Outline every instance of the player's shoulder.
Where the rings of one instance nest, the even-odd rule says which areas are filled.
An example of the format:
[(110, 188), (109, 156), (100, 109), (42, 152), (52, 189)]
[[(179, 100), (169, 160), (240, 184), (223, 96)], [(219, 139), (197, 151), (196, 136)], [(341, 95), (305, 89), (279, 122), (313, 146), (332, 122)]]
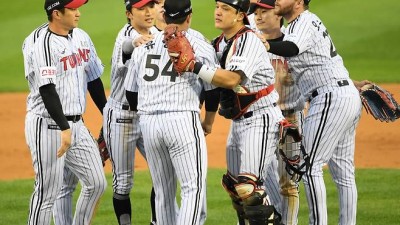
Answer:
[(200, 32), (191, 28), (190, 27), (187, 31), (187, 33), (194, 37), (204, 41), (209, 42), (209, 40)]
[(44, 30), (47, 30), (48, 24), (49, 23), (44, 23), (33, 30), (24, 40), (24, 45), (33, 45), (36, 40)]

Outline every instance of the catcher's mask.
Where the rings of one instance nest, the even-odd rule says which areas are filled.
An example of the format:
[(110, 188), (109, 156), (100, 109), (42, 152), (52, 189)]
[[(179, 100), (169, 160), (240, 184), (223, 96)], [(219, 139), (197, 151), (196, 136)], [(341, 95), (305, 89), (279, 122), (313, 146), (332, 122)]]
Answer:
[(279, 154), (282, 159), (285, 163), (285, 168), (287, 172), (291, 177), (292, 180), (298, 182), (300, 181), (304, 173), (306, 173), (310, 166), (310, 157), (306, 152), (304, 147), (301, 143), (302, 138), (296, 125), (288, 123), (281, 123), (280, 130), (280, 135), (278, 147)]

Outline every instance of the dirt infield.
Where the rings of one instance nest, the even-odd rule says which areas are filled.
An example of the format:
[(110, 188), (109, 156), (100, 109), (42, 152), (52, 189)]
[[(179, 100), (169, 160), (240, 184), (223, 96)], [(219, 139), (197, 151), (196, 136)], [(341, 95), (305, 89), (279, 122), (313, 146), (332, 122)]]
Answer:
[[(0, 102), (2, 102), (0, 109), (0, 125), (1, 123), (0, 135), (3, 139), (3, 143), (0, 147), (0, 180), (5, 180), (27, 178), (32, 178), (34, 175), (32, 167), (30, 154), (25, 141), (24, 134), (24, 123), (27, 93), (2, 93), (0, 96)], [(400, 168), (400, 120), (393, 123), (383, 123), (375, 120), (364, 111), (358, 128), (357, 129), (355, 162), (357, 168)], [(209, 167), (216, 168), (225, 168), (225, 144), (230, 121), (217, 116), (212, 133), (207, 138), (208, 149)], [(88, 109), (84, 116), (85, 122), (93, 134), (97, 137), (101, 124), (101, 117), (91, 100), (89, 100)], [(400, 84), (381, 85), (395, 95), (396, 99), (400, 100)], [(147, 169), (146, 163), (140, 155), (136, 160), (135, 169)], [(105, 170), (107, 172), (111, 171), (110, 163), (108, 160)]]

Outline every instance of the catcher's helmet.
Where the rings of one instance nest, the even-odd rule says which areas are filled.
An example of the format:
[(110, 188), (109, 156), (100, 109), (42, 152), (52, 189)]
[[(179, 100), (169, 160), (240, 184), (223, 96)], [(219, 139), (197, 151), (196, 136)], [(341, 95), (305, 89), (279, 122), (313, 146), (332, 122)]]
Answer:
[(250, 1), (248, 0), (215, 0), (221, 2), (228, 4), (237, 9), (241, 11), (246, 13), (248, 10), (250, 5)]
[(235, 8), (241, 12), (244, 12), (245, 16), (243, 22), (245, 23), (243, 24), (249, 25), (249, 21), (246, 13), (248, 12), (250, 4), (250, 1), (248, 0), (216, 0), (216, 1), (225, 3)]

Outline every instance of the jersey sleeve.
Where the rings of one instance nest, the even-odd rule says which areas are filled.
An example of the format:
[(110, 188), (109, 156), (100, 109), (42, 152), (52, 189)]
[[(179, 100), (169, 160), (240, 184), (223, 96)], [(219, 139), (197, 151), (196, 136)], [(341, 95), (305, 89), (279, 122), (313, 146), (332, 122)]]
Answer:
[[(257, 72), (255, 71), (259, 68), (258, 63), (258, 59), (265, 56), (263, 56), (263, 50), (266, 54), (266, 50), (261, 41), (253, 32), (248, 32), (243, 34), (238, 38), (234, 42), (231, 48), (228, 53), (226, 61), (227, 61), (226, 69), (232, 71), (243, 71), (247, 78), (252, 79), (252, 76)], [(264, 60), (269, 60), (269, 58), (267, 59), (264, 58)]]
[(313, 24), (312, 25), (313, 22), (307, 19), (306, 15), (300, 15), (302, 16), (298, 18), (289, 24), (289, 25), (286, 29), (284, 40), (284, 41), (288, 41), (292, 42), (298, 46), (299, 50), (299, 54), (306, 51), (307, 50), (311, 47), (311, 38), (314, 32), (312, 28)]
[(58, 47), (51, 41), (49, 41), (51, 33), (47, 32), (42, 36), (45, 38), (38, 39), (33, 46), (32, 51), (30, 54), (30, 59), (32, 63), (32, 70), (34, 73), (36, 84), (39, 87), (49, 84), (56, 84), (57, 75), (61, 75), (61, 68), (60, 63), (56, 60), (59, 54)]
[(86, 65), (85, 70), (88, 79), (86, 80), (89, 82), (94, 80), (98, 78), (103, 74), (104, 70), (104, 66), (102, 63), (101, 59), (98, 57), (94, 44), (91, 39), (87, 36), (87, 40), (89, 44), (90, 48), (90, 54), (89, 63)]
[(145, 53), (142, 48), (138, 47), (133, 50), (131, 59), (129, 63), (128, 62), (128, 67), (125, 80), (124, 82), (124, 86), (127, 91), (134, 92), (138, 92), (138, 84), (137, 86), (138, 75), (140, 68), (136, 65), (140, 65), (140, 63), (139, 62)]

